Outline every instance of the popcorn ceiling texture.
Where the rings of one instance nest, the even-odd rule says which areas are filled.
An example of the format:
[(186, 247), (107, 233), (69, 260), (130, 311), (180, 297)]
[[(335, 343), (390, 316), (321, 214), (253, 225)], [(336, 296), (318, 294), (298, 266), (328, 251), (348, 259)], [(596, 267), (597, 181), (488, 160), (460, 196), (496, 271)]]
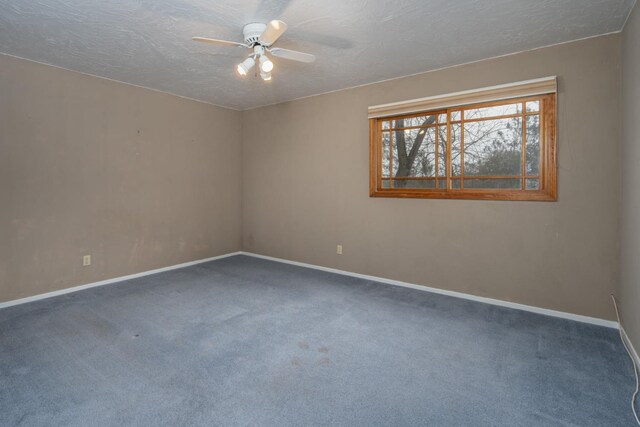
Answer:
[[(524, 50), (621, 30), (635, 0), (550, 0), (528, 1), (494, 0), (413, 0), (390, 2), (385, 0), (315, 1), (291, 0), (230, 0), (216, 1), (194, 0), (19, 0), (0, 0), (0, 52), (236, 109), (246, 109)], [(273, 82), (265, 83), (255, 75), (242, 79), (234, 74), (235, 66), (248, 52), (241, 48), (199, 44), (189, 39), (195, 35), (242, 41), (241, 27), (246, 23), (267, 21), (277, 18), (289, 23), (289, 30), (278, 43), (279, 47), (294, 49), (316, 54), (317, 63), (303, 64), (276, 58)]]

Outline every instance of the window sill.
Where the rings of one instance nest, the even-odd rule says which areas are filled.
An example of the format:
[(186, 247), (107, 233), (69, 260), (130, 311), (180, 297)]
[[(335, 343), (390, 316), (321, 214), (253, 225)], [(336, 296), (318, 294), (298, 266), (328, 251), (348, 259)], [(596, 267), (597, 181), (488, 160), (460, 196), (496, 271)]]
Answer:
[(440, 191), (436, 190), (431, 191), (399, 189), (400, 190), (376, 190), (370, 191), (370, 197), (395, 198), (412, 198), (435, 199), (456, 199), (479, 200), (536, 201), (557, 201), (557, 196), (554, 192), (540, 191), (527, 191), (497, 190), (493, 191), (479, 190)]

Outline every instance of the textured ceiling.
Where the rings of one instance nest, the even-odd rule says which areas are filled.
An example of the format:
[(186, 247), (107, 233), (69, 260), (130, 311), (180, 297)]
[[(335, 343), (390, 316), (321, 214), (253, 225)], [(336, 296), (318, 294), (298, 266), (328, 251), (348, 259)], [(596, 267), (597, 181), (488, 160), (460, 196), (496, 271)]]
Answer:
[[(321, 0), (0, 0), (0, 52), (237, 109), (245, 109), (515, 52), (621, 30), (634, 0)], [(316, 54), (318, 61), (307, 65), (276, 58), (273, 81), (266, 83), (254, 75), (242, 78), (234, 74), (235, 65), (245, 57), (245, 49), (194, 43), (190, 38), (195, 35), (242, 41), (241, 27), (248, 22), (264, 22), (277, 18), (289, 23), (289, 30), (275, 45)]]

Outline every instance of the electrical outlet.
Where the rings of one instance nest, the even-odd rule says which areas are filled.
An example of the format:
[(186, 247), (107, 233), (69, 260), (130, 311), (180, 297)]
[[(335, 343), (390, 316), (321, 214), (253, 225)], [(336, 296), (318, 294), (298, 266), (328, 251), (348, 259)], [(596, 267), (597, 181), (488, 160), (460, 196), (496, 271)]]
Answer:
[(343, 249), (342, 245), (337, 245), (337, 248), (336, 253), (340, 255), (342, 255), (343, 251)]
[(91, 255), (84, 255), (82, 259), (82, 264), (83, 266), (87, 266), (91, 265)]

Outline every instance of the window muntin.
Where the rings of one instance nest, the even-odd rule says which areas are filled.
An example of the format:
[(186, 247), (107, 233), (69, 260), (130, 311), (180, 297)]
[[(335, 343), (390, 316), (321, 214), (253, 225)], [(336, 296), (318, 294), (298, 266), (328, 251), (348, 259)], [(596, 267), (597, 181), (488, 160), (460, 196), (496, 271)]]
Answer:
[(528, 200), (556, 200), (555, 169), (555, 94), (550, 94), (477, 104), (426, 112), (370, 119), (371, 147), (371, 196)]

